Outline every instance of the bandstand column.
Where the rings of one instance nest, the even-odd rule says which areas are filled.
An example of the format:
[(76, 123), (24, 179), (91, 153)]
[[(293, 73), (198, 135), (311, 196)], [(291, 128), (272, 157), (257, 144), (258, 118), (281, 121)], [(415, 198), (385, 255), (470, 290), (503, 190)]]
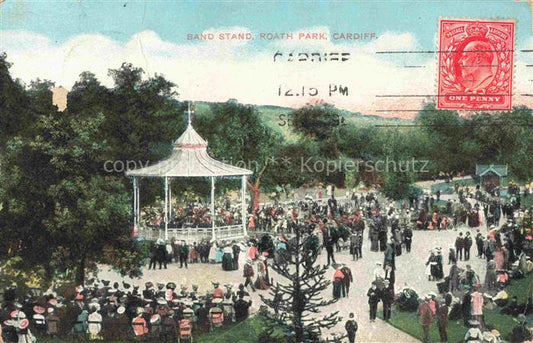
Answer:
[(168, 213), (169, 221), (172, 217), (172, 198), (171, 183), (172, 179), (170, 177), (168, 180)]
[(246, 182), (247, 178), (246, 175), (242, 175), (241, 194), (241, 212), (242, 224), (243, 232), (244, 236), (247, 236), (247, 231), (246, 224), (247, 226), (246, 205), (245, 197), (246, 187)]
[(211, 210), (212, 232), (212, 240), (216, 240), (215, 225), (216, 227), (215, 221), (216, 217), (215, 210), (215, 177), (211, 177), (211, 204), (210, 202)]
[(139, 220), (138, 215), (138, 188), (137, 179), (135, 176), (133, 179), (133, 186), (134, 194), (133, 201), (134, 227), (138, 227)]
[(165, 201), (164, 212), (165, 232), (165, 240), (168, 240), (168, 205), (169, 201), (168, 196), (169, 195), (168, 188), (168, 177), (165, 177), (164, 181)]
[[(135, 207), (136, 217), (137, 221), (136, 222), (136, 226), (137, 224), (138, 228), (141, 220), (140, 201), (140, 180), (136, 180), (137, 185), (136, 192), (136, 209)], [(137, 179), (136, 177), (135, 179)]]

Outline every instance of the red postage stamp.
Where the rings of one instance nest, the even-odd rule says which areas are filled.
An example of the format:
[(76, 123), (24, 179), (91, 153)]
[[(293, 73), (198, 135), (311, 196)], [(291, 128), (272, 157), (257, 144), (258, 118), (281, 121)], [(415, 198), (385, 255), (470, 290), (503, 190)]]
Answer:
[(514, 33), (514, 21), (444, 20), (440, 20), (439, 33), (439, 58), (437, 108), (442, 109), (471, 110), (510, 110), (512, 101)]

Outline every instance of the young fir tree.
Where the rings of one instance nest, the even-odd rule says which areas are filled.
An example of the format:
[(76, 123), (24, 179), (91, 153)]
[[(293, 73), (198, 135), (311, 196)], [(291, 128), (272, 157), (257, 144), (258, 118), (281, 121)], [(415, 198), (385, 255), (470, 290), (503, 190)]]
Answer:
[(295, 237), (287, 241), (285, 251), (280, 258), (275, 259), (270, 267), (285, 279), (281, 283), (277, 282), (270, 290), (270, 298), (260, 295), (261, 301), (273, 311), (263, 311), (268, 323), (267, 333), (270, 335), (281, 330), (289, 337), (291, 342), (316, 342), (320, 340), (321, 330), (333, 328), (342, 318), (337, 316), (338, 311), (323, 316), (319, 315), (321, 308), (335, 303), (337, 299), (326, 300), (322, 299), (322, 292), (326, 290), (331, 282), (324, 277), (328, 270), (327, 266), (316, 264), (317, 252), (315, 247), (317, 238), (302, 227), (295, 227)]

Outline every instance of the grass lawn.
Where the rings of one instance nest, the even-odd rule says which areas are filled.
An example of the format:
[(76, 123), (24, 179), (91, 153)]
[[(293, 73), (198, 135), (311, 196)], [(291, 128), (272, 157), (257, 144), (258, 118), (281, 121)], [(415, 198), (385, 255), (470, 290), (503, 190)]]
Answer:
[(259, 314), (251, 317), (247, 320), (242, 322), (233, 324), (219, 329), (215, 329), (213, 332), (204, 334), (197, 337), (195, 337), (195, 343), (242, 343), (257, 342), (261, 333), (262, 333), (265, 326), (265, 322)]
[(530, 195), (524, 198), (523, 196), (521, 199), (521, 206), (523, 209), (527, 209), (528, 208), (533, 207), (533, 195)]
[[(393, 309), (391, 317), (390, 324), (416, 338), (421, 340), (423, 335), (422, 327), (418, 322), (418, 318), (416, 313), (401, 312)], [(506, 339), (517, 323), (512, 316), (504, 315), (499, 315), (500, 307), (493, 310), (484, 310), (485, 318), (485, 322), (487, 326), (492, 326), (500, 332), (502, 338)], [(511, 286), (508, 287), (509, 297), (518, 296), (519, 302), (523, 302), (533, 281), (533, 273), (530, 273), (526, 278), (519, 280), (514, 280)], [(449, 321), (448, 330), (448, 341), (451, 343), (457, 343), (462, 342), (467, 329), (463, 324), (462, 320), (458, 321)], [(435, 323), (431, 328), (430, 333), (430, 342), (440, 342), (440, 337), (438, 331), (438, 327)], [(529, 322), (533, 321), (533, 314), (528, 316)]]

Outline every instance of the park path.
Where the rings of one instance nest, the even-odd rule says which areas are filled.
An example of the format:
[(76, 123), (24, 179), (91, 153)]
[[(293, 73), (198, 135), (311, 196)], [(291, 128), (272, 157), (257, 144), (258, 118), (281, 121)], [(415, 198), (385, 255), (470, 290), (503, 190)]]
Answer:
[[(324, 308), (321, 313), (325, 314), (335, 311), (339, 311), (339, 315), (346, 319), (350, 312), (354, 313), (359, 326), (357, 337), (358, 342), (393, 342), (397, 343), (418, 342), (418, 340), (397, 329), (381, 320), (371, 323), (368, 318), (368, 306), (366, 293), (372, 282), (375, 263), (383, 261), (383, 253), (370, 251), (368, 241), (365, 237), (363, 248), (363, 259), (354, 262), (346, 251), (336, 254), (337, 262), (344, 263), (351, 269), (354, 277), (354, 282), (351, 287), (349, 297), (341, 299), (336, 303)], [(439, 232), (429, 231), (414, 231), (413, 246), (410, 254), (403, 254), (397, 257), (396, 286), (397, 290), (406, 284), (416, 290), (420, 296), (432, 291), (437, 293), (436, 283), (428, 281), (424, 272), (429, 250), (438, 246), (443, 248), (444, 259), (447, 264), (447, 256), (448, 246), (454, 243), (457, 232), (452, 230)], [(167, 283), (171, 281), (187, 285), (198, 284), (201, 293), (212, 290), (211, 281), (217, 281), (223, 284), (232, 284), (236, 286), (243, 281), (241, 271), (223, 271), (220, 264), (191, 264), (188, 269), (180, 269), (176, 263), (171, 263), (166, 270), (143, 270), (144, 276), (140, 279), (132, 280), (128, 278), (123, 278), (116, 273), (104, 268), (99, 274), (100, 279), (116, 281), (124, 280), (135, 285), (139, 285), (143, 289), (146, 281)], [(483, 281), (485, 270), (485, 261), (476, 257), (473, 250), (471, 259), (468, 263), (477, 271)], [(261, 303), (259, 294), (268, 294), (268, 291), (258, 291), (251, 294), (253, 305), (252, 312), (257, 311)], [(344, 333), (344, 321), (330, 332)], [(332, 299), (332, 285), (324, 294), (325, 299)], [(325, 252), (319, 256), (318, 262), (325, 264)], [(284, 282), (275, 273), (270, 272), (275, 281)], [(467, 262), (459, 260), (459, 266), (464, 268)], [(244, 254), (240, 254), (240, 264), (244, 263)], [(449, 266), (445, 264), (444, 269), (446, 275), (449, 270)], [(330, 269), (328, 277), (332, 277), (334, 269)]]
[[(322, 315), (337, 311), (345, 319), (333, 329), (328, 331), (327, 334), (335, 333), (344, 334), (344, 323), (350, 312), (354, 313), (359, 326), (357, 337), (357, 342), (379, 343), (405, 343), (418, 342), (420, 341), (381, 320), (371, 323), (368, 317), (368, 304), (366, 294), (373, 280), (373, 271), (376, 266), (376, 262), (383, 262), (383, 252), (370, 252), (370, 243), (366, 232), (363, 247), (363, 258), (358, 261), (352, 261), (347, 251), (336, 254), (336, 262), (345, 263), (352, 271), (354, 282), (351, 287), (349, 297), (341, 299), (336, 303), (323, 308)], [(444, 257), (444, 272), (446, 276), (449, 271), (447, 260), (449, 246), (453, 246), (458, 232), (471, 231), (473, 235), (476, 230), (466, 227), (460, 227), (454, 230), (444, 231), (414, 231), (412, 249), (410, 254), (404, 253), (396, 258), (396, 292), (405, 285), (412, 287), (421, 297), (429, 292), (437, 292), (436, 283), (428, 280), (425, 274), (425, 266), (430, 250), (441, 246)], [(191, 264), (188, 269), (180, 269), (176, 263), (171, 263), (166, 270), (143, 270), (143, 278), (137, 279), (123, 278), (114, 271), (104, 268), (99, 272), (99, 278), (115, 281), (124, 280), (143, 289), (146, 281), (166, 283), (172, 281), (179, 285), (183, 284), (188, 285), (197, 284), (201, 293), (208, 292), (212, 289), (211, 281), (216, 281), (225, 284), (233, 284), (235, 288), (243, 281), (241, 270), (235, 271), (223, 271), (220, 264)], [(473, 247), (470, 261), (458, 261), (459, 267), (464, 268), (466, 264), (470, 264), (484, 282), (486, 264), (484, 260), (476, 257), (475, 247)], [(261, 304), (259, 294), (267, 295), (269, 291), (258, 291), (251, 294), (253, 302), (251, 312), (256, 312)], [(326, 264), (325, 250), (319, 257), (317, 263)], [(324, 294), (325, 299), (332, 299), (332, 285)], [(271, 271), (274, 282), (285, 282), (275, 273)], [(239, 263), (241, 267), (245, 260), (245, 254), (241, 253)], [(331, 267), (328, 277), (332, 278), (334, 271)], [(434, 182), (427, 184), (428, 188)]]

